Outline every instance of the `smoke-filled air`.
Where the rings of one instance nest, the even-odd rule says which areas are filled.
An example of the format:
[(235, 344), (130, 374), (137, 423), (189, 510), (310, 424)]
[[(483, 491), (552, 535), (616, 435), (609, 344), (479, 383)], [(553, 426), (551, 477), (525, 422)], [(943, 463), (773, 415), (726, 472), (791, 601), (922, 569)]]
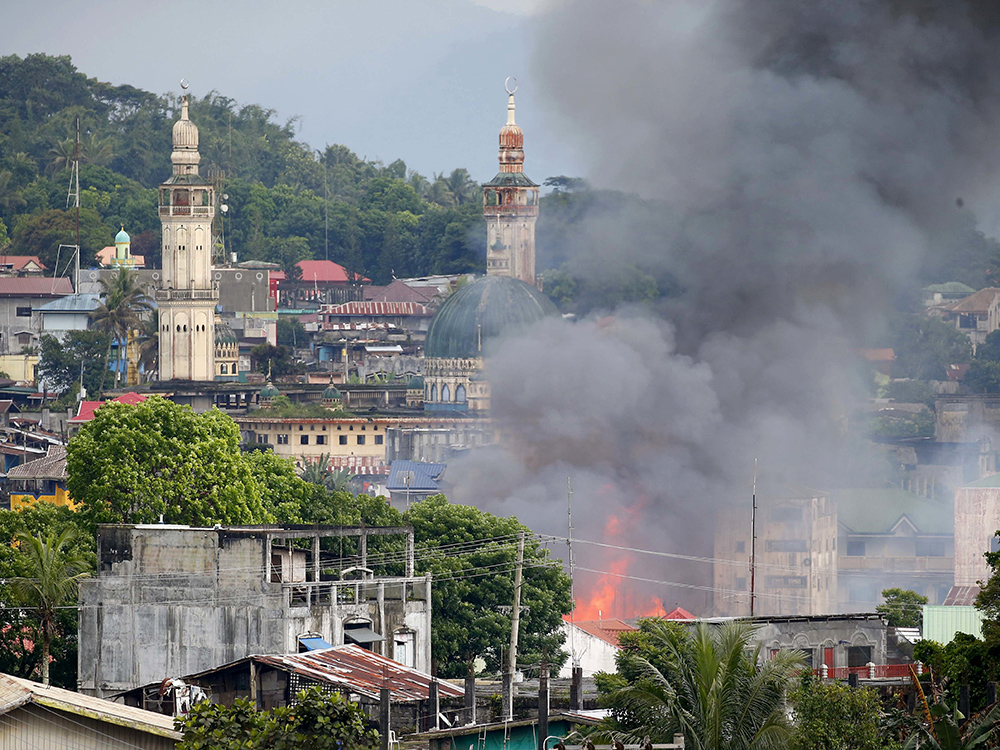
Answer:
[[(874, 0), (704, 0), (626, 4), (589, 0), (557, 6), (538, 35), (530, 79), (578, 152), (587, 158), (591, 185), (637, 195), (637, 199), (594, 209), (565, 257), (582, 278), (596, 278), (639, 266), (668, 291), (657, 303), (603, 310), (574, 321), (550, 319), (526, 335), (502, 342), (489, 360), (493, 415), (506, 447), (452, 465), (455, 499), (518, 517), (539, 531), (567, 535), (567, 477), (572, 479), (575, 538), (686, 556), (711, 558), (713, 520), (719, 511), (749, 516), (755, 458), (762, 477), (826, 490), (850, 485), (883, 469), (844, 430), (844, 413), (863, 392), (852, 351), (881, 341), (889, 315), (957, 225), (972, 220), (989, 233), (997, 215), (1000, 138), (1000, 13), (988, 2)], [(580, 542), (576, 547), (579, 617), (646, 615), (681, 605), (711, 612), (711, 565), (697, 560), (620, 553)], [(531, 140), (528, 132), (525, 171), (531, 175)], [(540, 238), (539, 265), (551, 262)]]

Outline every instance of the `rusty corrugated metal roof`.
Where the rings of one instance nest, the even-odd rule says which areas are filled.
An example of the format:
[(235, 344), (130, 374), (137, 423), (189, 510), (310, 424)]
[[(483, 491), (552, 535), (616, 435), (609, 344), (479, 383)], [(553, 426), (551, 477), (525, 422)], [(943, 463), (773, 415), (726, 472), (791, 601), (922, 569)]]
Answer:
[[(389, 687), (392, 702), (408, 702), (428, 699), (433, 676), (408, 667), (355, 645), (347, 645), (298, 654), (251, 656), (254, 661), (310, 679), (335, 685), (358, 694), (378, 700), (381, 687)], [(465, 692), (447, 681), (439, 681), (439, 696), (444, 697), (461, 697)]]

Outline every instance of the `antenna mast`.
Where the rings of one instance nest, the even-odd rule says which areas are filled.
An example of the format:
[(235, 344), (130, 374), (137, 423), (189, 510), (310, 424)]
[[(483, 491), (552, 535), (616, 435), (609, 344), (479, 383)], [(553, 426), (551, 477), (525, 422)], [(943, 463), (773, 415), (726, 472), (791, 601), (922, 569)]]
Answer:
[(751, 542), (750, 571), (750, 617), (754, 617), (755, 593), (755, 560), (756, 538), (756, 513), (757, 509), (756, 496), (757, 466), (758, 461), (755, 457), (752, 490)]
[(570, 646), (572, 667), (575, 668), (579, 666), (579, 661), (577, 653), (575, 649), (574, 627), (575, 613), (575, 563), (573, 549), (573, 532), (574, 530), (572, 518), (572, 499), (573, 493), (571, 481), (571, 477), (567, 477), (568, 497), (568, 535), (567, 539), (568, 551), (568, 562), (571, 580), (571, 598), (572, 608), (570, 614)]
[[(79, 177), (80, 116), (75, 116), (75, 138), (73, 162), (70, 187), (67, 198), (68, 207), (72, 198), (75, 208), (75, 241), (74, 292), (79, 293), (80, 257), (80, 200)], [(54, 275), (58, 275), (58, 267), (52, 271)]]

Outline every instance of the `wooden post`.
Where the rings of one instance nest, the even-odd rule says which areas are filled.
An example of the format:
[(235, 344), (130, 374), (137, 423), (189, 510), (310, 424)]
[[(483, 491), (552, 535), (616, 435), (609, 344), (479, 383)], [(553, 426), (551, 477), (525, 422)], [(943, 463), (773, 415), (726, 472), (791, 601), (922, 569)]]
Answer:
[(464, 705), (466, 711), (467, 723), (472, 724), (476, 723), (475, 679), (473, 663), (469, 662), (464, 687), (465, 688)]
[(543, 654), (539, 679), (538, 706), (538, 726), (539, 750), (546, 750), (544, 746), (544, 740), (548, 735), (549, 696), (548, 687), (548, 669), (547, 654)]
[(437, 730), (440, 726), (440, 711), (439, 684), (436, 678), (430, 681), (429, 692), (429, 705), (428, 710), (431, 715), (427, 728)]
[(506, 666), (503, 676), (503, 683), (502, 687), (504, 720), (513, 721), (515, 691), (514, 686), (514, 674), (516, 670), (516, 662), (519, 632), (520, 606), (524, 548), (524, 531), (519, 534), (515, 571), (514, 596), (512, 614), (510, 644)]
[(381, 745), (381, 750), (389, 750), (390, 712), (390, 689), (384, 686), (380, 691), (379, 720), (379, 725)]
[(967, 719), (971, 717), (971, 712), (970, 685), (964, 684), (960, 686), (960, 691), (958, 707), (964, 718)]
[(582, 667), (578, 666), (573, 666), (572, 671), (570, 694), (570, 710), (581, 710), (583, 707), (583, 700)]

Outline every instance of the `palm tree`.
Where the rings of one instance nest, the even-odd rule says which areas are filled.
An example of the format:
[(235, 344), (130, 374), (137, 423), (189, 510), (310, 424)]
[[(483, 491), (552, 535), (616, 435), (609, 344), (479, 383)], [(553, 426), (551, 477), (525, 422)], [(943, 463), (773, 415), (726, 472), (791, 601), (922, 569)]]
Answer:
[(16, 208), (26, 205), (26, 201), (20, 191), (12, 185), (13, 173), (9, 170), (0, 170), (0, 207), (7, 208)]
[(153, 309), (152, 302), (140, 283), (136, 273), (126, 268), (119, 268), (108, 280), (100, 279), (102, 303), (89, 315), (95, 328), (110, 334), (104, 372), (99, 389), (103, 390), (113, 342), (117, 340), (119, 344), (118, 354), (116, 358), (116, 382), (120, 371), (125, 348), (131, 331), (142, 328), (142, 318)]
[(57, 632), (58, 609), (75, 598), (78, 582), (89, 575), (90, 565), (84, 556), (77, 551), (68, 548), (78, 535), (75, 529), (69, 526), (58, 533), (51, 530), (45, 539), (22, 532), (17, 537), (17, 543), (22, 555), (19, 562), (23, 576), (11, 580), (12, 587), (21, 604), (36, 611), (40, 621), (42, 639), (41, 672), (43, 684), (49, 685), (49, 668), (51, 639)]
[(330, 454), (323, 453), (314, 461), (306, 461), (301, 476), (303, 480), (308, 482), (326, 487), (327, 481), (331, 474), (329, 466)]
[(71, 137), (66, 139), (53, 141), (53, 146), (48, 150), (49, 163), (46, 171), (52, 176), (70, 168), (74, 160), (75, 146), (75, 139)]
[(445, 180), (450, 192), (454, 199), (455, 204), (462, 205), (475, 201), (478, 197), (480, 188), (479, 184), (473, 179), (467, 170), (463, 168), (459, 168), (454, 170)]
[(649, 655), (655, 655), (656, 667), (649, 659), (635, 655), (628, 656), (637, 679), (609, 695), (614, 712), (604, 729), (626, 741), (641, 741), (648, 736), (654, 742), (669, 741), (675, 733), (683, 733), (686, 747), (696, 750), (766, 750), (785, 746), (790, 735), (789, 725), (783, 710), (785, 692), (793, 676), (805, 666), (799, 653), (782, 651), (769, 660), (761, 659), (761, 645), (752, 646), (755, 629), (750, 623), (734, 621), (715, 628), (700, 622), (691, 631), (663, 620), (647, 623), (643, 628), (648, 634)]

